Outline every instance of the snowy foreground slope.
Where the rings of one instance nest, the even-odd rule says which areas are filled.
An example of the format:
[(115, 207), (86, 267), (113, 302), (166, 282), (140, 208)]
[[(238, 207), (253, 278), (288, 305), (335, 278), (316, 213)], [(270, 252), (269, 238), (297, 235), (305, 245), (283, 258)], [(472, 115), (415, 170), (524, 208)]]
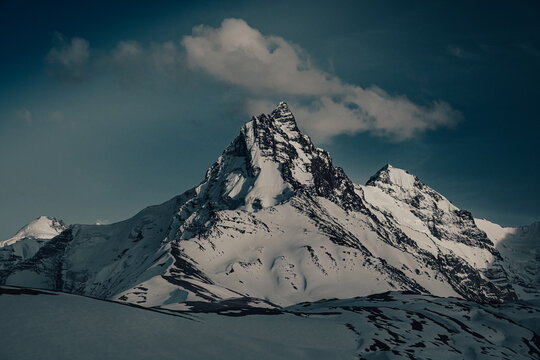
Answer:
[(482, 305), (453, 298), (435, 298), (423, 295), (388, 293), (356, 299), (332, 300), (301, 304), (283, 309), (256, 309), (234, 304), (208, 303), (188, 304), (183, 311), (139, 308), (85, 297), (47, 291), (2, 286), (0, 290), (0, 358), (5, 359), (235, 359), (480, 359), (540, 359), (540, 340), (536, 334), (539, 330), (540, 311), (525, 305), (514, 304)]
[[(535, 256), (527, 264), (516, 262), (511, 250), (495, 246), (493, 237), (499, 233), (482, 228), (468, 211), (459, 209), (444, 197), (407, 172), (387, 165), (371, 178), (365, 186), (353, 184), (342, 169), (333, 165), (329, 153), (314, 146), (310, 139), (299, 131), (294, 118), (286, 104), (282, 103), (270, 114), (252, 118), (209, 170), (200, 185), (160, 205), (148, 207), (130, 219), (111, 225), (73, 225), (45, 243), (31, 256), (12, 256), (0, 269), (0, 284), (42, 288), (128, 302), (148, 307), (157, 306), (181, 309), (185, 301), (207, 301), (247, 297), (282, 306), (328, 298), (348, 298), (390, 291), (409, 291), (440, 296), (450, 296), (486, 303), (499, 303), (536, 297)], [(537, 243), (537, 232), (530, 237)]]

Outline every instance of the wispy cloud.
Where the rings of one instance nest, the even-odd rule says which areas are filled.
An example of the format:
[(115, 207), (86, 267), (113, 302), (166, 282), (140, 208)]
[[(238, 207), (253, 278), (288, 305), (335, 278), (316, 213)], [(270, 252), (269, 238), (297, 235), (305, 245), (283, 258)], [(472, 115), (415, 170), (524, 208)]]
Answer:
[(164, 75), (168, 78), (176, 79), (185, 63), (185, 57), (180, 48), (173, 42), (153, 43), (145, 47), (135, 40), (119, 41), (112, 50), (101, 50), (91, 51), (89, 41), (76, 36), (68, 41), (58, 32), (56, 39), (59, 44), (51, 49), (44, 60), (50, 65), (53, 75), (63, 81), (79, 82), (96, 75), (107, 74), (113, 75), (124, 85), (131, 85), (138, 82), (144, 78), (148, 78), (157, 73)]
[(101, 61), (109, 66), (112, 71), (119, 76), (120, 80), (124, 83), (128, 83), (140, 80), (150, 74), (156, 74), (165, 75), (174, 79), (184, 66), (185, 61), (183, 55), (177, 45), (173, 42), (153, 43), (146, 48), (136, 41), (121, 41), (117, 45), (110, 53), (103, 54)]
[(220, 79), (247, 88), (255, 97), (247, 103), (249, 110), (257, 113), (267, 110), (269, 103), (267, 99), (269, 95), (284, 97), (294, 106), (294, 110), (301, 125), (313, 136), (321, 140), (326, 140), (338, 134), (351, 134), (367, 131), (375, 135), (388, 137), (397, 141), (410, 139), (428, 130), (452, 126), (462, 118), (461, 114), (444, 101), (436, 100), (424, 105), (416, 104), (403, 95), (392, 95), (375, 86), (366, 88), (347, 83), (313, 65), (307, 53), (298, 46), (278, 36), (265, 36), (241, 19), (225, 19), (218, 29), (202, 25), (194, 27), (192, 35), (183, 37), (182, 43), (187, 51), (187, 59), (190, 67), (202, 69)]
[(90, 57), (89, 44), (87, 40), (77, 37), (72, 38), (68, 43), (61, 34), (57, 33), (58, 46), (51, 49), (46, 57), (46, 62), (50, 64), (53, 74), (63, 80), (74, 81), (79, 81), (84, 79), (86, 75), (87, 67)]

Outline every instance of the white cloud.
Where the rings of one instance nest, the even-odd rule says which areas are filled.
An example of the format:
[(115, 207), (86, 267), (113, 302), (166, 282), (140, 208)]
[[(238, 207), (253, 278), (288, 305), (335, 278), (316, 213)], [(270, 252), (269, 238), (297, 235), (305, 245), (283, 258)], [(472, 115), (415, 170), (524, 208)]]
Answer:
[(334, 78), (312, 66), (309, 60), (299, 47), (277, 36), (264, 36), (257, 30), (250, 27), (245, 21), (238, 19), (225, 19), (220, 28), (216, 29), (200, 25), (194, 28), (192, 36), (184, 36), (182, 43), (187, 51), (187, 58), (190, 65), (194, 67), (199, 67), (221, 79), (236, 84), (244, 86), (255, 92), (264, 93), (270, 91), (274, 93), (284, 93), (300, 95), (317, 95), (337, 91), (342, 87), (338, 79)]
[(53, 70), (54, 74), (65, 80), (80, 81), (86, 76), (87, 65), (90, 57), (89, 44), (87, 40), (77, 37), (72, 38), (69, 43), (65, 41), (61, 34), (56, 34), (61, 45), (50, 50), (46, 57), (46, 61), (53, 66)]
[[(219, 79), (247, 88), (258, 99), (248, 102), (248, 110), (258, 113), (267, 110), (268, 104), (264, 97), (270, 95), (279, 95), (289, 101), (300, 124), (313, 136), (321, 140), (326, 140), (336, 135), (345, 133), (350, 134), (367, 131), (378, 136), (383, 136), (398, 140), (410, 139), (426, 131), (443, 126), (451, 126), (461, 119), (461, 114), (445, 102), (438, 100), (426, 105), (415, 104), (404, 96), (394, 96), (377, 87), (364, 88), (346, 83), (314, 66), (305, 52), (297, 46), (278, 36), (265, 36), (241, 19), (225, 19), (219, 28), (213, 28), (201, 25), (194, 28), (192, 35), (183, 37), (182, 43), (187, 51), (187, 59), (190, 67), (201, 68)], [(305, 99), (311, 99), (309, 106), (305, 105)]]

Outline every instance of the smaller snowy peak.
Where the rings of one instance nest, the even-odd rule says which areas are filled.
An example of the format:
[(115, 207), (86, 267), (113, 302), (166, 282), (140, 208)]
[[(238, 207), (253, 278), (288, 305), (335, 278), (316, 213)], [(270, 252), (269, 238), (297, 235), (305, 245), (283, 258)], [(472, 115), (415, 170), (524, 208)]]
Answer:
[(366, 184), (368, 186), (377, 186), (381, 188), (387, 188), (390, 186), (394, 187), (398, 187), (406, 191), (412, 190), (415, 186), (421, 188), (423, 187), (423, 185), (416, 176), (412, 175), (405, 170), (396, 168), (389, 164), (387, 164), (378, 171), (375, 175), (370, 178)]
[(387, 164), (368, 180), (364, 189), (369, 193), (380, 191), (391, 197), (399, 206), (406, 208), (426, 225), (434, 237), (441, 240), (449, 240), (483, 248), (487, 248), (497, 256), (495, 249), (485, 232), (478, 228), (470, 211), (460, 209), (439, 193), (425, 184), (417, 177), (402, 169), (396, 168)]
[(9, 246), (23, 239), (29, 238), (36, 239), (50, 239), (58, 235), (67, 228), (63, 221), (53, 217), (41, 216), (40, 217), (32, 221), (19, 230), (12, 238), (0, 242), (0, 247)]
[[(426, 201), (433, 205), (438, 205), (443, 207), (447, 210), (459, 210), (454, 205), (438, 192), (426, 185), (417, 177), (402, 169), (394, 167), (389, 164), (387, 164), (368, 180), (365, 186), (370, 186), (375, 187), (399, 201), (405, 202), (418, 208), (422, 208), (422, 203), (427, 206)], [(432, 206), (427, 207), (432, 208)]]

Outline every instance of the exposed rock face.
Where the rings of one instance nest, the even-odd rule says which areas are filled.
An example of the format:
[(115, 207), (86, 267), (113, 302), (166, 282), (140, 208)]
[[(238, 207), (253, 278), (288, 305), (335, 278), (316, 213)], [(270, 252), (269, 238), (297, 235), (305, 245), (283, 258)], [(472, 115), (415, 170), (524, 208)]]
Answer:
[(477, 227), (471, 214), (454, 206), (440, 194), (403, 170), (386, 166), (368, 181), (366, 186), (354, 185), (341, 168), (333, 166), (330, 156), (326, 151), (316, 148), (308, 137), (300, 132), (286, 103), (281, 103), (271, 114), (254, 117), (242, 127), (240, 133), (211, 167), (200, 185), (163, 204), (147, 208), (129, 220), (105, 226), (74, 225), (52, 240), (30, 259), (13, 263), (0, 274), (2, 282), (17, 285), (41, 284), (54, 289), (153, 306), (170, 306), (186, 300), (210, 301), (241, 297), (259, 298), (280, 305), (337, 297), (342, 298), (399, 290), (460, 297), (481, 302), (502, 302), (516, 299), (499, 253), (484, 232)]
[(286, 201), (297, 192), (324, 197), (349, 210), (360, 210), (363, 203), (354, 190), (354, 184), (350, 181), (341, 168), (333, 166), (330, 155), (325, 151), (315, 147), (308, 136), (302, 134), (297, 127), (296, 122), (286, 103), (282, 102), (270, 115), (261, 115), (253, 118), (243, 126), (239, 136), (228, 146), (215, 164), (209, 169), (203, 182), (198, 188), (198, 197), (208, 201), (213, 201), (222, 208), (230, 209), (243, 208), (247, 210), (254, 210), (279, 204)]

